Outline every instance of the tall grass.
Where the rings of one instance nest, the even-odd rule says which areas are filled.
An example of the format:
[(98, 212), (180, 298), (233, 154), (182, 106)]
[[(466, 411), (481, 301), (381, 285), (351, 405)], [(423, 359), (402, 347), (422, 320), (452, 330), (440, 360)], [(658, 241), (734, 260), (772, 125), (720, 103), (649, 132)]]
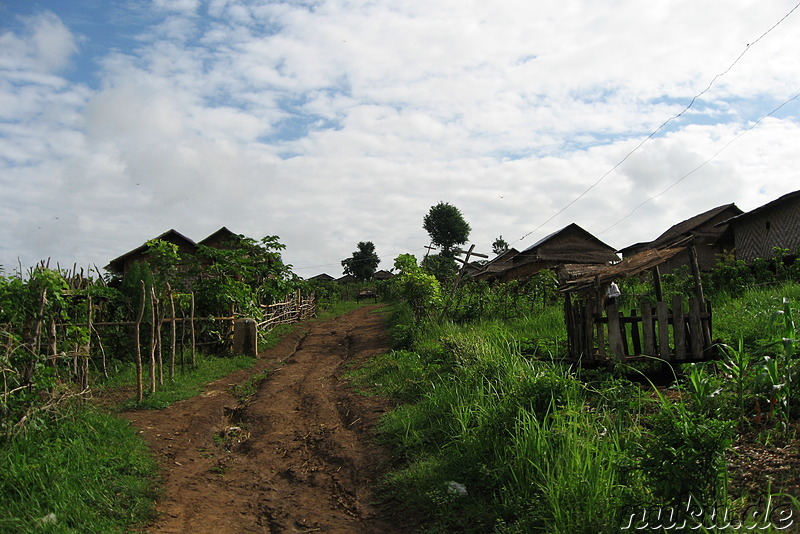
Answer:
[[(683, 404), (620, 377), (620, 373), (583, 372), (579, 381), (571, 368), (559, 362), (564, 332), (561, 308), (555, 305), (538, 315), (505, 321), (492, 319), (461, 324), (446, 321), (419, 323), (401, 333), (402, 350), (390, 351), (354, 373), (360, 385), (392, 397), (403, 404), (383, 417), (378, 428), (382, 438), (393, 446), (403, 465), (386, 479), (387, 494), (427, 518), (430, 532), (503, 533), (552, 532), (618, 533), (630, 511), (672, 506), (690, 494), (695, 501), (715, 506), (726, 499), (724, 452), (729, 443), (732, 425)], [(404, 313), (395, 313), (393, 319), (403, 319)]]
[(156, 466), (142, 440), (130, 430), (128, 422), (86, 407), (76, 408), (62, 413), (61, 417), (25, 431), (0, 444), (0, 532), (37, 533), (125, 533), (130, 525), (148, 520), (156, 487)]
[[(621, 475), (627, 456), (621, 440), (630, 433), (630, 418), (620, 418), (615, 410), (622, 406), (622, 395), (587, 389), (548, 353), (544, 361), (524, 352), (520, 337), (531, 342), (531, 332), (541, 332), (541, 338), (559, 339), (563, 325), (556, 311), (508, 322), (493, 320), (459, 325), (446, 321), (425, 325), (410, 350), (389, 352), (356, 373), (360, 382), (406, 403), (383, 417), (379, 429), (382, 436), (408, 464), (388, 477), (387, 489), (416, 512), (426, 514), (435, 530), (466, 532), (614, 532), (619, 523), (619, 504), (627, 497)], [(466, 488), (466, 494), (453, 490), (454, 482)], [(599, 525), (615, 525), (612, 529), (601, 530)]]

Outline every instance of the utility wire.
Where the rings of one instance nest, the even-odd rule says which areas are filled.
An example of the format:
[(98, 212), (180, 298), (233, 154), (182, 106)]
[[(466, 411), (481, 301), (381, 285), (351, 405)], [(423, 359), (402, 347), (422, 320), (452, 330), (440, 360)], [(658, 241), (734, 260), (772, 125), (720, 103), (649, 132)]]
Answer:
[[(671, 122), (679, 118), (689, 110), (700, 97), (710, 90), (716, 81), (721, 77), (725, 75), (736, 65), (750, 48), (757, 43), (772, 31), (794, 12), (800, 7), (800, 2), (795, 6), (772, 26), (751, 43), (748, 43), (738, 57), (722, 72), (714, 76), (705, 89), (695, 95), (682, 111), (666, 120), (655, 130), (646, 137), (629, 152), (616, 164), (575, 198), (534, 229), (508, 245), (510, 246), (518, 242), (523, 240), (540, 229), (562, 213), (582, 198), (598, 185), (609, 175), (622, 165), (629, 157), (637, 151), (648, 141), (656, 135)], [(788, 100), (781, 107), (789, 102)]]
[(710, 157), (687, 173), (671, 184), (666, 189), (642, 202), (633, 209), (630, 213), (599, 233), (601, 235), (610, 230), (631, 216), (640, 208), (651, 201), (666, 193), (685, 179), (700, 169), (713, 160), (733, 143), (759, 125), (765, 119), (771, 116), (777, 112), (782, 108), (800, 97), (799, 93), (787, 100), (767, 114), (758, 119), (755, 123), (745, 129), (729, 141)]

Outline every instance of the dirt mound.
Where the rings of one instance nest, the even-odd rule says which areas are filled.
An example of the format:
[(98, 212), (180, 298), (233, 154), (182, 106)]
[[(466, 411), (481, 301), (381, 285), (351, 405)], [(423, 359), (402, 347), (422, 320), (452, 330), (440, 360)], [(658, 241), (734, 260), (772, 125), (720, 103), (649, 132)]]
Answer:
[[(333, 320), (308, 322), (262, 356), (255, 368), (238, 372), (211, 384), (202, 396), (186, 400), (160, 411), (138, 411), (125, 414), (148, 441), (162, 466), (165, 492), (157, 504), (158, 518), (144, 531), (164, 533), (288, 533), (293, 532), (356, 533), (407, 533), (415, 530), (409, 522), (374, 504), (374, 489), (386, 467), (387, 454), (373, 441), (372, 431), (380, 415), (391, 407), (386, 400), (355, 394), (341, 378), (347, 367), (387, 350), (383, 321), (375, 306), (367, 306)], [(231, 393), (234, 386), (251, 382), (266, 371), (268, 376), (258, 384), (256, 392), (243, 404)]]

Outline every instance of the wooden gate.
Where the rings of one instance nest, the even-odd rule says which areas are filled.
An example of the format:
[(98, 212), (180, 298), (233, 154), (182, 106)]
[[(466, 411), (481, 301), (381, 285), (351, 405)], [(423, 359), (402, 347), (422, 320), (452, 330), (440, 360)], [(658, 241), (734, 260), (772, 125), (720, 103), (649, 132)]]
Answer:
[(647, 301), (641, 301), (638, 309), (630, 310), (630, 315), (624, 315), (616, 304), (607, 307), (599, 314), (597, 301), (591, 298), (573, 303), (568, 293), (565, 300), (565, 316), (567, 327), (570, 359), (582, 362), (594, 362), (605, 361), (608, 352), (620, 361), (643, 356), (655, 357), (666, 361), (681, 363), (708, 360), (711, 356), (712, 312), (710, 302), (704, 302), (698, 298), (690, 298), (687, 305), (680, 296), (674, 296), (670, 307), (667, 302), (659, 301), (654, 305)]

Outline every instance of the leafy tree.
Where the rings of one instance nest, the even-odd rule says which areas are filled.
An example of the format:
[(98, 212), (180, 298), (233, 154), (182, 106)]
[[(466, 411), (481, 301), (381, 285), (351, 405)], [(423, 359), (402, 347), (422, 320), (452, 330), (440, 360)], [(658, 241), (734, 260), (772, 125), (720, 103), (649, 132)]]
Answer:
[(436, 277), (439, 282), (443, 284), (451, 283), (456, 277), (458, 273), (458, 267), (453, 259), (442, 254), (434, 254), (428, 256), (423, 259), (422, 266), (424, 270)]
[(429, 233), (432, 243), (440, 248), (443, 256), (451, 258), (455, 256), (455, 247), (467, 242), (471, 229), (458, 208), (448, 203), (440, 202), (429, 210), (423, 221), (423, 228)]
[(410, 254), (401, 254), (395, 259), (394, 266), (400, 273), (391, 279), (390, 283), (398, 296), (410, 305), (415, 315), (419, 319), (424, 315), (431, 312), (433, 307), (441, 304), (441, 286), (434, 276), (425, 272), (417, 263), (416, 257)]
[(350, 275), (360, 281), (366, 281), (372, 279), (381, 260), (376, 253), (374, 244), (370, 241), (366, 242), (359, 242), (357, 246), (358, 250), (354, 251), (351, 258), (347, 258), (341, 261), (343, 268), (343, 274)]
[(492, 250), (494, 254), (499, 255), (509, 250), (509, 246), (508, 242), (503, 239), (502, 235), (495, 239), (492, 245)]
[(283, 298), (294, 286), (295, 278), (291, 270), (291, 266), (283, 263), (279, 251), (286, 247), (278, 241), (278, 236), (266, 236), (259, 241), (240, 235), (234, 237), (221, 248), (198, 245), (197, 259), (194, 288), (197, 294), (198, 306), (203, 312), (209, 314), (224, 313), (232, 303), (241, 313), (255, 313), (259, 304), (268, 304)]

